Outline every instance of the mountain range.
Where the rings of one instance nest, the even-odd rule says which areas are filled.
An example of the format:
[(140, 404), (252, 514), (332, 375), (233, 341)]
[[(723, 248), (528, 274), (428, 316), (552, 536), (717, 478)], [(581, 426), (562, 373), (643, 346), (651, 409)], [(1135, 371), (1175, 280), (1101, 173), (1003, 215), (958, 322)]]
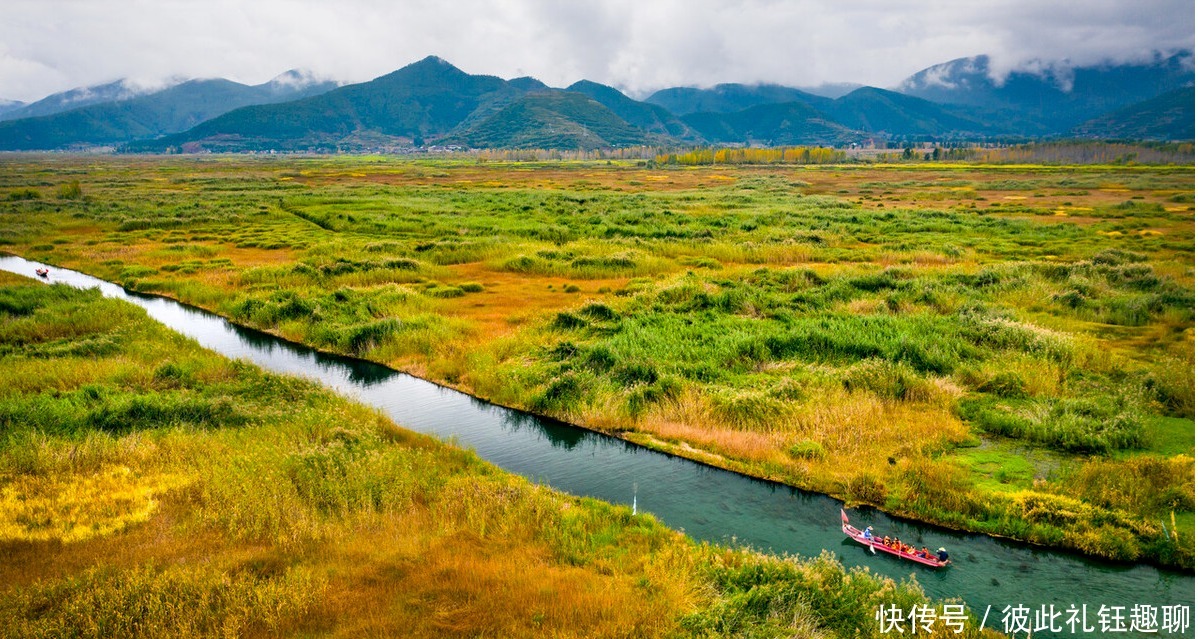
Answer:
[(16, 108), (0, 115), (0, 150), (53, 150), (113, 146), (183, 131), (230, 111), (247, 105), (288, 101), (326, 92), (338, 85), (333, 81), (318, 79), (307, 72), (293, 69), (261, 85), (247, 85), (223, 79), (199, 79), (177, 82), (159, 90), (144, 90), (122, 81), (55, 94), (36, 102)]
[(532, 78), (511, 79), (469, 74), (434, 55), (368, 82), (340, 86), (293, 71), (262, 85), (248, 86), (225, 80), (191, 80), (140, 94), (123, 81), (64, 93), (27, 105), (0, 105), (0, 150), (40, 150), (116, 146), (128, 151), (346, 151), (393, 150), (433, 145), (478, 148), (548, 148), (589, 149), (643, 145), (841, 145), (883, 141), (891, 143), (1014, 140), (1058, 137), (1183, 140), (1194, 139), (1194, 60), (1192, 52), (1182, 52), (1141, 63), (1079, 67), (1044, 65), (999, 76), (986, 56), (955, 60), (917, 72), (893, 90), (828, 84), (817, 93), (773, 84), (723, 84), (708, 88), (680, 87), (663, 89), (638, 102), (613, 87), (583, 80), (559, 90)]

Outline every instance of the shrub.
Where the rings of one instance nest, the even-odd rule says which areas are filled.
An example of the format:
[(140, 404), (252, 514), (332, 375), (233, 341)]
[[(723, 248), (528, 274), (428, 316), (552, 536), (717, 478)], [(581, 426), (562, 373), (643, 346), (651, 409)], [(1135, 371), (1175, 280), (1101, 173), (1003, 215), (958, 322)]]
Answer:
[(1139, 558), (1141, 552), (1139, 544), (1135, 536), (1129, 530), (1109, 525), (1102, 525), (1095, 529), (1081, 530), (1076, 533), (1075, 543), (1077, 548), (1086, 553), (1119, 561), (1133, 561)]
[(885, 484), (871, 473), (863, 471), (855, 474), (845, 485), (845, 494), (847, 499), (854, 502), (880, 505), (884, 503), (887, 495)]
[(606, 305), (598, 302), (592, 302), (585, 305), (579, 310), (579, 314), (596, 321), (613, 321), (619, 318), (619, 315), (612, 309)]
[(385, 261), (382, 265), (385, 268), (412, 271), (418, 270), (421, 268), (421, 264), (416, 260), (404, 258), (398, 258)]
[(622, 256), (608, 256), (604, 257), (582, 257), (574, 259), (570, 264), (571, 268), (578, 270), (582, 270), (595, 269), (605, 271), (617, 271), (634, 269), (638, 264), (632, 259)]
[(55, 193), (57, 198), (69, 200), (77, 200), (83, 197), (82, 189), (78, 180), (73, 180), (67, 183), (59, 185), (56, 189)]
[(584, 328), (590, 325), (585, 320), (572, 313), (563, 311), (558, 313), (550, 324), (551, 328), (562, 330), (574, 330)]
[(611, 376), (614, 380), (627, 387), (633, 386), (639, 384), (652, 384), (658, 381), (659, 376), (657, 370), (652, 364), (641, 362), (626, 362), (615, 366), (611, 371)]
[(544, 264), (542, 260), (524, 255), (522, 255), (506, 261), (503, 266), (504, 269), (516, 273), (533, 273), (541, 270)]
[(567, 412), (581, 404), (585, 396), (586, 388), (578, 376), (570, 371), (550, 382), (543, 392), (532, 401), (530, 408), (535, 411), (546, 413), (551, 412)]
[(432, 297), (446, 299), (453, 298), (457, 298), (465, 296), (466, 292), (463, 288), (456, 286), (439, 286), (427, 290), (426, 294)]
[(190, 424), (209, 427), (236, 425), (245, 422), (244, 417), (237, 413), (229, 400), (210, 400), (199, 398), (187, 398), (160, 394), (156, 395), (137, 395), (118, 398), (104, 403), (90, 412), (86, 419), (86, 426), (107, 432), (118, 433), (183, 424)]
[(714, 413), (733, 427), (745, 429), (769, 429), (788, 414), (789, 408), (786, 402), (756, 391), (731, 391), (716, 395), (713, 401)]
[(606, 347), (601, 345), (587, 350), (581, 359), (582, 365), (598, 373), (606, 372), (616, 365), (617, 360), (614, 354)]
[(19, 201), (36, 200), (41, 198), (41, 194), (37, 191), (31, 188), (24, 188), (10, 191), (7, 196), (9, 201)]
[(791, 445), (787, 450), (788, 454), (792, 457), (799, 459), (803, 459), (815, 461), (821, 461), (827, 458), (827, 453), (823, 446), (818, 442), (810, 440), (804, 440)]
[(675, 399), (683, 392), (683, 386), (680, 381), (672, 377), (662, 377), (653, 384), (637, 386), (630, 394), (627, 401), (628, 412), (634, 419), (640, 417), (649, 407), (662, 401)]
[(155, 371), (153, 377), (156, 382), (172, 387), (178, 387), (183, 385), (191, 378), (183, 368), (172, 362), (168, 362), (159, 366)]
[(1082, 397), (1078, 398), (1047, 398), (1031, 402), (1025, 402), (1015, 407), (994, 405), (991, 400), (976, 398), (960, 402), (962, 415), (983, 430), (993, 434), (1036, 442), (1069, 452), (1089, 453), (1145, 447), (1147, 435), (1137, 408), (1118, 399)]
[(343, 346), (349, 351), (355, 354), (363, 355), (377, 347), (389, 336), (399, 331), (401, 327), (400, 321), (389, 318), (350, 327), (343, 333)]
[(1003, 371), (984, 383), (979, 388), (980, 391), (989, 393), (1006, 398), (1023, 398), (1027, 397), (1027, 392), (1025, 382), (1019, 374), (1011, 371)]

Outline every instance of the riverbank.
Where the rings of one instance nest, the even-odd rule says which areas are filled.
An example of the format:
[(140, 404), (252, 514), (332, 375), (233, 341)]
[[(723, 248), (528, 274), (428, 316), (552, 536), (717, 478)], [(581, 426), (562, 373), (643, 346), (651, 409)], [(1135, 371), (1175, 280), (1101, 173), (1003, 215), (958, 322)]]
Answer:
[(13, 248), (145, 290), (167, 295), (295, 341), (384, 363), (500, 404), (538, 412), (691, 458), (949, 527), (1021, 539), (1113, 559), (1193, 566), (1192, 279), (1172, 259), (1192, 246), (1192, 175), (1155, 169), (811, 170), (792, 168), (652, 172), (627, 166), (425, 164), (364, 159), (275, 162), (225, 158), (215, 161), (116, 160), (92, 175), (84, 200), (9, 199)]

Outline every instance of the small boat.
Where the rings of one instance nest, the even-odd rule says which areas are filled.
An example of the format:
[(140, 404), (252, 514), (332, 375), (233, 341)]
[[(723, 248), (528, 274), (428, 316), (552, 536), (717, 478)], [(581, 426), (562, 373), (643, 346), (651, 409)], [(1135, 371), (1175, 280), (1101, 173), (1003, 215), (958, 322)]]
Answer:
[(49, 271), (48, 268), (39, 268), (34, 271), (38, 276), (44, 278), (48, 278)]
[(875, 552), (879, 551), (893, 555), (903, 559), (934, 568), (941, 568), (947, 566), (952, 560), (941, 561), (935, 556), (925, 557), (917, 554), (904, 552), (884, 545), (879, 538), (866, 538), (864, 532), (852, 526), (843, 508), (841, 512), (842, 524), (842, 530), (849, 538), (870, 548)]

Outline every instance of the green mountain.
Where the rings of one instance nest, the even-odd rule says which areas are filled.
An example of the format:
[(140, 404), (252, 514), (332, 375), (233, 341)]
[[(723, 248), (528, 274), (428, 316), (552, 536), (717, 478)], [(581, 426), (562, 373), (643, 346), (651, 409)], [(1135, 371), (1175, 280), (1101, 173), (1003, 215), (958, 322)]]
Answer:
[(891, 91), (869, 87), (863, 87), (833, 101), (821, 110), (836, 122), (846, 127), (871, 133), (902, 137), (934, 137), (977, 136), (992, 132), (992, 127), (985, 123), (959, 116), (942, 106), (929, 101)]
[[(373, 80), (287, 101), (282, 93), (244, 98), (246, 87), (225, 81), (194, 81), (154, 94), (93, 105), (40, 118), (0, 122), (0, 150), (70, 148), (83, 145), (115, 145), (126, 151), (392, 151), (424, 146), (580, 148), (591, 149), (645, 144), (842, 145), (877, 138), (898, 141), (1032, 138), (1068, 134), (1105, 137), (1193, 138), (1193, 102), (1173, 93), (1137, 107), (1127, 96), (1159, 97), (1158, 88), (1193, 87), (1192, 56), (1177, 55), (1148, 65), (1069, 70), (1070, 90), (1063, 88), (1064, 77), (1014, 73), (1003, 86), (990, 79), (988, 58), (958, 60), (925, 70), (904, 83), (903, 93), (864, 86), (832, 98), (778, 85), (723, 84), (707, 89), (681, 87), (659, 91), (642, 103), (611, 87), (582, 79), (565, 90), (553, 89), (530, 77), (512, 79), (468, 74), (437, 57), (430, 57)], [(306, 84), (303, 75), (281, 81), (276, 89)], [(91, 98), (85, 93), (59, 96), (58, 103)], [(959, 103), (940, 103), (920, 96), (959, 99)], [(1117, 95), (1123, 82), (1129, 85), (1127, 95)], [(230, 109), (237, 98), (250, 105)], [(848, 87), (827, 87), (834, 96)]]
[(720, 84), (708, 89), (702, 89), (690, 87), (677, 87), (660, 90), (647, 97), (645, 102), (662, 107), (678, 116), (704, 112), (715, 113), (735, 113), (758, 105), (800, 102), (818, 107), (829, 102), (828, 98), (815, 95), (794, 88), (771, 84), (748, 85), (742, 84)]
[(865, 135), (833, 121), (825, 114), (808, 104), (799, 102), (780, 104), (763, 104), (733, 113), (694, 113), (683, 116), (683, 120), (706, 139), (714, 143), (730, 143), (772, 146), (795, 145), (845, 145), (865, 139)]
[(260, 149), (299, 150), (324, 150), (341, 147), (358, 148), (364, 135), (375, 143), (416, 144), (442, 137), (469, 119), (483, 119), (524, 94), (524, 90), (497, 77), (467, 74), (440, 58), (431, 56), (368, 82), (341, 87), (318, 96), (287, 103), (242, 108), (213, 119), (183, 133), (150, 143), (130, 146), (130, 150), (161, 150), (172, 147), (193, 150), (203, 149), (229, 151)]
[(285, 75), (262, 85), (250, 86), (222, 79), (188, 81), (157, 92), (93, 104), (48, 115), (0, 122), (0, 150), (51, 150), (69, 148), (122, 145), (133, 140), (148, 139), (185, 130), (220, 114), (251, 104), (282, 101), (329, 90), (336, 84), (329, 82), (305, 83), (291, 80), (291, 76)]
[(696, 140), (699, 136), (680, 119), (661, 106), (634, 100), (616, 89), (605, 85), (585, 80), (581, 80), (569, 86), (566, 90), (583, 94), (602, 104), (628, 123), (640, 128), (649, 133), (671, 137), (686, 141)]
[[(552, 90), (531, 77), (506, 81), (496, 77), (467, 74), (440, 58), (430, 57), (369, 82), (342, 87), (319, 96), (287, 103), (241, 108), (185, 132), (148, 143), (128, 146), (128, 150), (163, 150), (167, 149), (229, 151), (261, 149), (296, 150), (355, 150), (428, 144), (523, 148), (595, 148), (641, 144), (668, 136), (671, 129), (686, 132), (686, 126), (662, 109), (638, 103), (592, 82), (577, 87), (599, 96), (599, 100), (575, 91)], [(603, 104), (610, 103), (629, 117), (645, 124), (645, 130), (629, 123)]]
[(1195, 89), (1191, 85), (1123, 108), (1083, 123), (1072, 130), (1072, 135), (1089, 138), (1176, 141), (1193, 141), (1195, 136)]
[(583, 94), (571, 91), (548, 90), (528, 93), (484, 120), (465, 127), (448, 138), (448, 143), (458, 143), (477, 148), (539, 148), (592, 149), (646, 144), (652, 138), (646, 131), (634, 126), (597, 101)]

